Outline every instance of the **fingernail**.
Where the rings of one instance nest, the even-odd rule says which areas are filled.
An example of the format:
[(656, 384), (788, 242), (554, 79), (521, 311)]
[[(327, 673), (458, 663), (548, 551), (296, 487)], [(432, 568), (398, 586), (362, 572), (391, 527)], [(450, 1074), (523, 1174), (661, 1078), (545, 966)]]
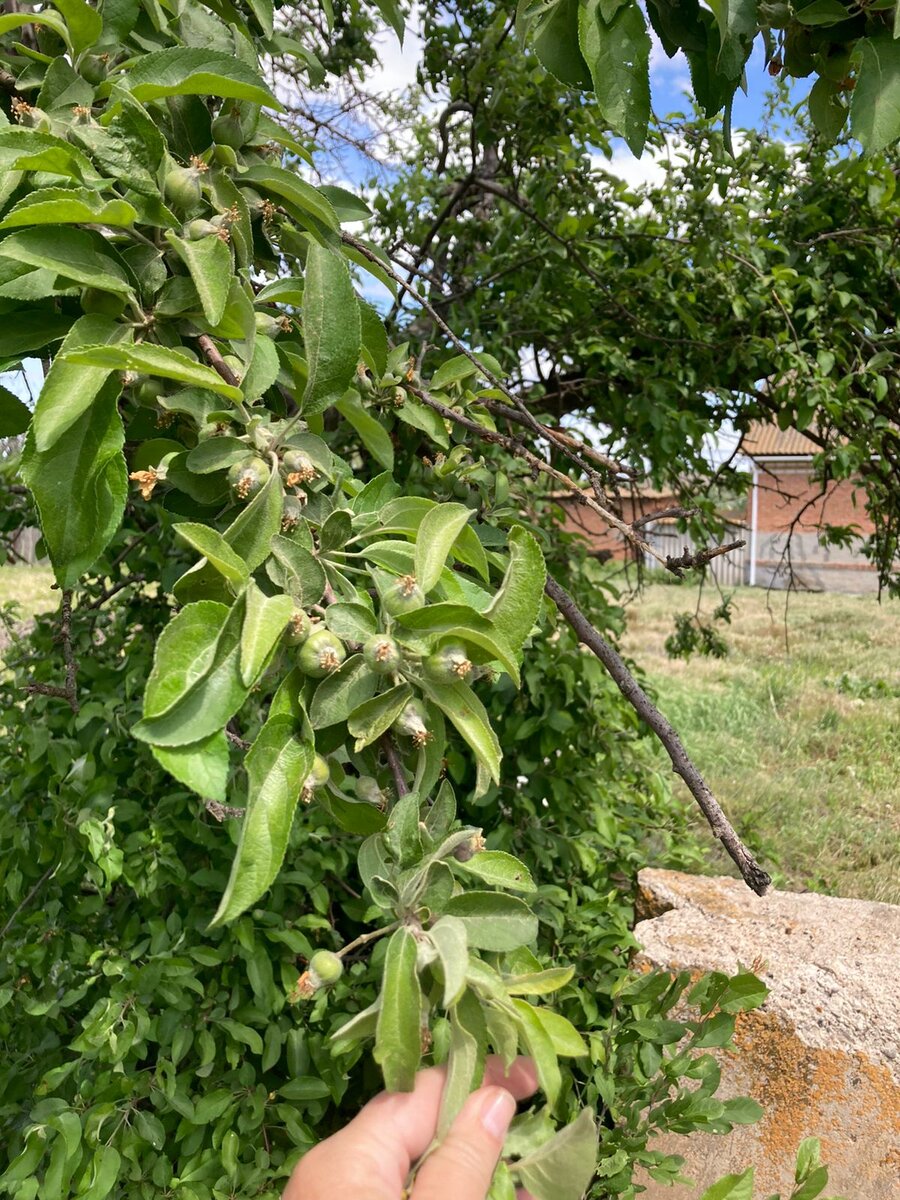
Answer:
[(481, 1124), (490, 1135), (500, 1141), (504, 1138), (516, 1110), (516, 1102), (511, 1093), (502, 1088), (493, 1089), (483, 1103), (480, 1115)]

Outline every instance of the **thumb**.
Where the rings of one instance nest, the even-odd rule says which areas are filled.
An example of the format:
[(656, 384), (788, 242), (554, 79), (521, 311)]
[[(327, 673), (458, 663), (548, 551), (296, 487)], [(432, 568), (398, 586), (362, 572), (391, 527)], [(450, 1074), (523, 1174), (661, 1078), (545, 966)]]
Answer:
[(469, 1097), (441, 1145), (423, 1164), (417, 1175), (411, 1200), (485, 1200), (502, 1148), (505, 1136), (516, 1110), (516, 1100), (506, 1088), (494, 1086), (480, 1089)]

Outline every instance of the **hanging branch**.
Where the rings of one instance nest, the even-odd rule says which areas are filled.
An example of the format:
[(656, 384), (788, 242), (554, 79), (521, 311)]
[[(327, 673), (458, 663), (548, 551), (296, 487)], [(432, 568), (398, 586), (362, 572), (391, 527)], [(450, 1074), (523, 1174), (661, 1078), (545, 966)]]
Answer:
[(65, 665), (65, 687), (36, 682), (25, 685), (24, 690), (30, 694), (39, 694), (64, 699), (76, 715), (79, 711), (79, 704), (77, 698), (77, 678), (78, 664), (71, 641), (71, 611), (72, 594), (71, 590), (64, 590), (62, 594), (60, 628), (60, 637), (62, 642)]
[(603, 638), (581, 611), (573, 599), (553, 578), (548, 576), (545, 591), (577, 636), (599, 659), (613, 679), (626, 699), (661, 742), (670, 758), (673, 769), (684, 781), (703, 813), (713, 832), (737, 866), (745, 882), (758, 895), (763, 896), (771, 885), (771, 878), (760, 866), (736, 833), (702, 776), (689, 757), (677, 732), (639, 685), (616, 650)]

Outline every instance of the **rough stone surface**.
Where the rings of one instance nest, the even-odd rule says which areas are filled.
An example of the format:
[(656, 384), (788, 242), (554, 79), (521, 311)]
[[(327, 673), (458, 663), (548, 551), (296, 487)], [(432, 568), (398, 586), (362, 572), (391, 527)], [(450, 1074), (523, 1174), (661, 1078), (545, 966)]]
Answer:
[[(755, 1165), (758, 1194), (791, 1196), (795, 1148), (805, 1136), (821, 1136), (824, 1161), (831, 1167), (828, 1193), (852, 1200), (898, 1200), (900, 1186), (900, 906), (775, 891), (760, 899), (734, 879), (696, 877), (668, 871), (641, 871), (636, 937), (643, 948), (635, 961), (638, 966), (735, 972), (739, 966), (755, 970), (771, 991), (763, 1008), (739, 1017), (734, 1050), (716, 1052), (724, 1073), (720, 1096), (753, 1095), (766, 1113), (758, 1125), (738, 1128), (730, 1135), (669, 1136), (655, 1146), (686, 1157), (685, 1174), (697, 1181), (697, 1194), (725, 1173)], [(646, 1200), (677, 1200), (678, 1193), (647, 1180)]]

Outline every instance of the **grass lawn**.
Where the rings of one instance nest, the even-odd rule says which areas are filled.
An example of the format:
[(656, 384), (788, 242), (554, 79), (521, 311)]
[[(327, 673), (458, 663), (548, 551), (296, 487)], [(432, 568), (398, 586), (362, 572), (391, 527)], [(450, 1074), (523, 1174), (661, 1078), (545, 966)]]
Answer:
[(25, 566), (0, 566), (0, 606), (12, 600), (18, 601), (22, 607), (22, 620), (36, 613), (50, 610), (59, 606), (59, 592), (50, 589), (53, 582), (53, 573), (49, 568)]
[[(900, 903), (900, 604), (868, 597), (802, 594), (790, 596), (786, 638), (783, 594), (745, 588), (735, 591), (732, 626), (722, 628), (731, 653), (723, 660), (695, 657), (688, 662), (668, 659), (664, 647), (676, 613), (695, 610), (697, 586), (651, 585), (629, 605), (625, 649), (640, 664), (655, 689), (660, 707), (680, 731), (686, 746), (743, 838), (763, 857), (780, 886)], [(708, 615), (718, 600), (707, 588), (702, 608)], [(724, 853), (715, 852), (715, 869), (731, 867)]]

